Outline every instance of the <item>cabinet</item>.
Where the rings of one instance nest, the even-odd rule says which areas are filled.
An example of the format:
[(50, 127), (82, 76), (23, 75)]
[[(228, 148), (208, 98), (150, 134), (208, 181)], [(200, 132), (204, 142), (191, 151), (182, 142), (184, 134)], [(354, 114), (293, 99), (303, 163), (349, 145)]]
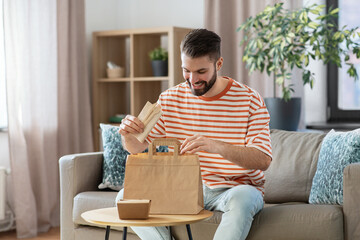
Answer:
[[(178, 84), (183, 81), (181, 65), (180, 50), (180, 44), (184, 36), (192, 29), (186, 28), (170, 27), (122, 30), (94, 32), (93, 37), (92, 65), (93, 93), (92, 103), (93, 109), (93, 121), (94, 143), (95, 149), (99, 149), (99, 136), (98, 132), (100, 123), (109, 123), (109, 118), (118, 114), (130, 114), (137, 116), (147, 101), (156, 102), (160, 93), (168, 88)], [(154, 77), (152, 73), (151, 62), (148, 53), (155, 48), (160, 46), (168, 50), (168, 76)], [(118, 78), (107, 78), (107, 61), (111, 61), (125, 69), (125, 76)]]

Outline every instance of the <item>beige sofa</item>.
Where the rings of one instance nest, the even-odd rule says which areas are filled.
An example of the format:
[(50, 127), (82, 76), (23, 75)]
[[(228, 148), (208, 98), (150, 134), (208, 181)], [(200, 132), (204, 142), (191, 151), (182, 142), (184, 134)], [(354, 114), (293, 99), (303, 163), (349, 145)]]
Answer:
[[(255, 216), (248, 240), (293, 240), (297, 239), (302, 240), (316, 239), (337, 240), (345, 239), (350, 240), (360, 239), (360, 164), (351, 164), (344, 169), (344, 206), (334, 205), (316, 205), (308, 204), (308, 200), (322, 140), (326, 134), (310, 132), (292, 132), (273, 130), (271, 134), (273, 150), (273, 161), (270, 167), (266, 172), (265, 199), (265, 208)], [(92, 226), (84, 221), (80, 216), (82, 212), (93, 209), (114, 206), (114, 200), (117, 192), (111, 191), (100, 191), (97, 185), (101, 182), (102, 172), (102, 161), (103, 157), (101, 152), (63, 156), (60, 160), (61, 212), (61, 240), (86, 239), (104, 239), (105, 229)], [(215, 212), (214, 216), (209, 220), (190, 225), (195, 240), (211, 240), (221, 219), (222, 212)], [(172, 227), (174, 238), (179, 239), (187, 239), (185, 226)], [(122, 234), (121, 229), (112, 229), (109, 239), (121, 239)], [(129, 233), (127, 239), (139, 239), (136, 235)]]

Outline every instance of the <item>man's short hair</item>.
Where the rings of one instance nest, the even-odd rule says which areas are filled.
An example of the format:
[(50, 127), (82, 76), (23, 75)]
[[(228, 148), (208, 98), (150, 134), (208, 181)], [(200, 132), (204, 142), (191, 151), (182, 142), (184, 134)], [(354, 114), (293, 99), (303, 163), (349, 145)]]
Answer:
[(209, 56), (209, 58), (215, 62), (220, 58), (221, 54), (220, 50), (221, 38), (215, 33), (206, 29), (194, 29), (188, 33), (182, 41), (180, 46), (181, 52), (192, 58), (202, 57), (205, 56)]

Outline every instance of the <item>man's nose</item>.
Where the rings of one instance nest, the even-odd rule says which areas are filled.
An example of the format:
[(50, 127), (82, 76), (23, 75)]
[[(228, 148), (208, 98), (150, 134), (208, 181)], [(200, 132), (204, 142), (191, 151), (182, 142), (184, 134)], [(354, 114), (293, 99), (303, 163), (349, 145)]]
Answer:
[(196, 83), (198, 80), (197, 74), (195, 73), (190, 73), (190, 75), (189, 79), (191, 83)]

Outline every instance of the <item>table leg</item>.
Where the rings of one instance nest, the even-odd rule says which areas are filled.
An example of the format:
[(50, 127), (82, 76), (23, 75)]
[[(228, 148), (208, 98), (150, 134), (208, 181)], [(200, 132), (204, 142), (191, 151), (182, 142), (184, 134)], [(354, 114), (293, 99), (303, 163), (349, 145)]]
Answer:
[(123, 240), (126, 240), (127, 238), (127, 227), (124, 227), (123, 230)]
[(193, 240), (191, 231), (190, 224), (186, 224), (187, 231), (189, 240)]
[(109, 240), (110, 228), (110, 226), (106, 226), (106, 229), (105, 240)]

